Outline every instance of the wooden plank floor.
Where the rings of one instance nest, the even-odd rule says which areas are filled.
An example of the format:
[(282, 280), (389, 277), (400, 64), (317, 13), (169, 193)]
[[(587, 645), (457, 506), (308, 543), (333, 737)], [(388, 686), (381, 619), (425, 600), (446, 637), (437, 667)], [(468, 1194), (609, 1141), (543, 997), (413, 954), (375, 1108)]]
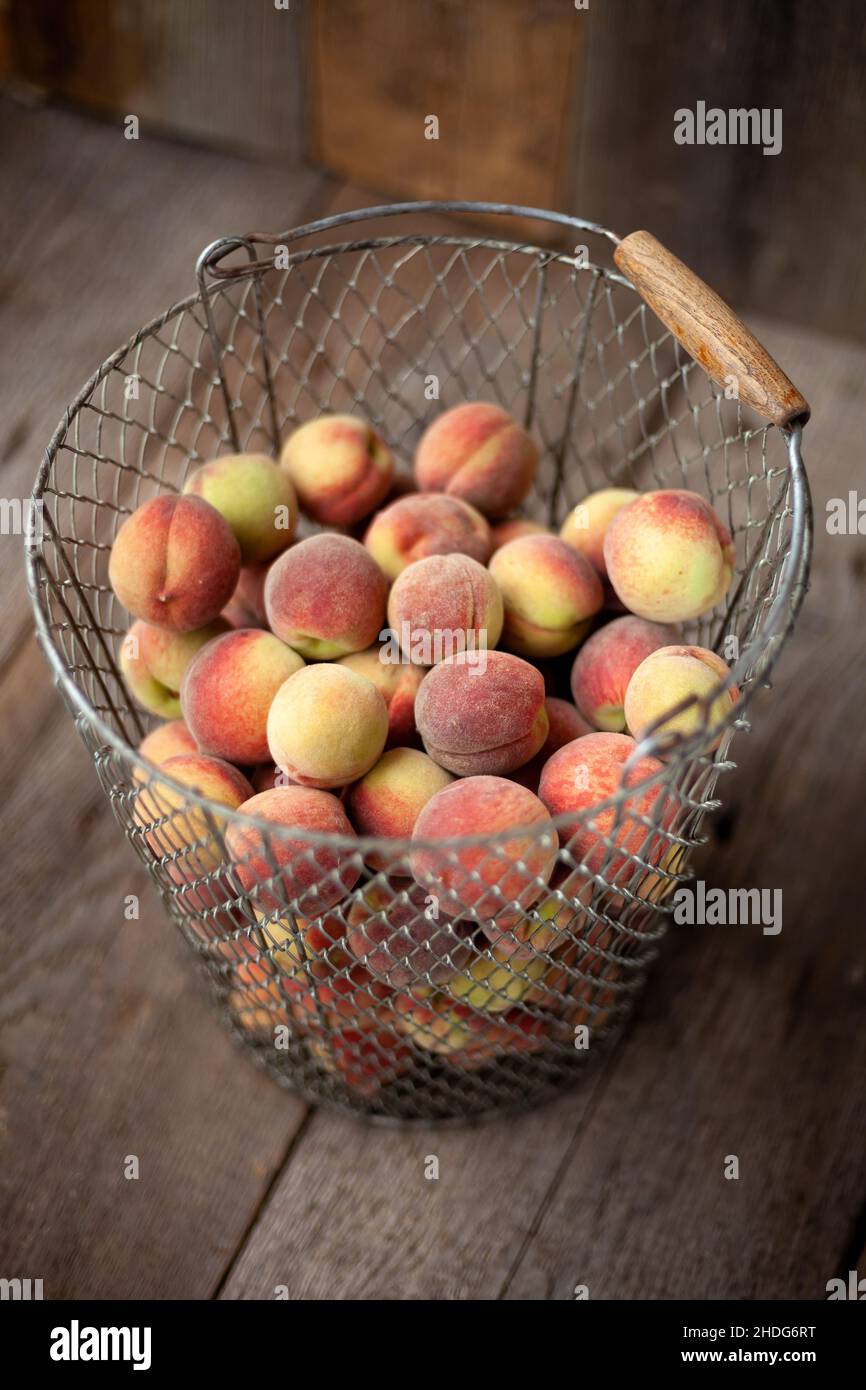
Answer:
[[(123, 841), (32, 638), (17, 537), (0, 539), (4, 623), (0, 629), (0, 833), (5, 871), (0, 976), (0, 1273), (44, 1279), (46, 1297), (269, 1298), (280, 1284), (295, 1298), (572, 1298), (579, 1283), (594, 1297), (823, 1297), (827, 1279), (866, 1261), (865, 944), (859, 903), (862, 845), (859, 799), (866, 763), (866, 628), (862, 622), (866, 561), (863, 537), (828, 537), (824, 501), (858, 486), (866, 413), (866, 349), (771, 321), (755, 326), (816, 409), (804, 444), (816, 499), (817, 541), (812, 593), (769, 693), (755, 710), (753, 733), (734, 748), (741, 767), (725, 783), (726, 807), (696, 870), (709, 884), (782, 888), (785, 926), (776, 938), (749, 928), (672, 928), (634, 1027), (611, 1059), (583, 1088), (526, 1117), (467, 1130), (378, 1131), (306, 1107), (271, 1084), (231, 1043), (214, 1020), (204, 991), (143, 870)], [(196, 251), (219, 233), (255, 226), (283, 227), (370, 198), (309, 173), (292, 175), (161, 142), (125, 143), (118, 132), (64, 112), (22, 109), (1, 103), (5, 262), (0, 283), (0, 463), (3, 497), (24, 496), (62, 408), (94, 366), (138, 324), (190, 288)], [(140, 896), (140, 920), (124, 920), (124, 897)], [(739, 1181), (724, 1180), (726, 1155), (740, 1157)], [(427, 1155), (439, 1156), (439, 1181), (424, 1179)], [(139, 1179), (123, 1177), (128, 1155), (139, 1158)]]

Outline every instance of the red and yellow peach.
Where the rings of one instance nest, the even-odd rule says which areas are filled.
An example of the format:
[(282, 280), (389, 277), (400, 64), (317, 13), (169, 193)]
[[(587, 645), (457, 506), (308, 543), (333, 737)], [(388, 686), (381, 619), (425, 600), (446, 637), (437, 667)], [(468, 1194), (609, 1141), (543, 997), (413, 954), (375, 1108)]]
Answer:
[(416, 722), (426, 750), (436, 763), (459, 776), (509, 773), (528, 761), (542, 748), (549, 731), (543, 678), (536, 668), (514, 655), (492, 651), (480, 656), (467, 654), (447, 659), (427, 673), (416, 698)]
[(382, 632), (388, 585), (385, 576), (364, 546), (347, 536), (322, 532), (299, 543), (275, 559), (268, 572), (264, 594), (267, 617), (272, 633), (310, 660), (328, 660), (368, 648)]
[(691, 491), (673, 489), (645, 493), (620, 510), (609, 525), (604, 542), (604, 553), (609, 579), (619, 599), (637, 616), (660, 623), (685, 621), (701, 617), (722, 600), (731, 583), (735, 554), (730, 534), (705, 498)]
[(394, 471), (394, 459), (389, 449), (376, 431), (362, 419), (349, 415), (326, 415), (306, 423), (292, 433), (282, 450), (281, 463), (294, 485), (303, 508), (310, 517), (325, 525), (350, 525), (367, 516), (379, 506), (390, 490)]
[(301, 786), (324, 788), (341, 787), (364, 776), (381, 757), (388, 734), (388, 711), (383, 697), (372, 682), (344, 666), (329, 663), (308, 666), (289, 678), (276, 692), (267, 717), (267, 731), (270, 756), (287, 777)]
[(184, 495), (195, 495), (210, 503), (226, 520), (237, 540), (241, 551), (241, 561), (244, 566), (258, 564), (269, 560), (286, 548), (292, 540), (297, 520), (297, 498), (287, 472), (266, 455), (250, 453), (221, 456), (198, 467), (187, 478), (183, 489)]
[(596, 731), (621, 732), (625, 730), (624, 700), (627, 686), (637, 668), (647, 656), (672, 642), (676, 634), (672, 628), (629, 615), (614, 620), (592, 634), (577, 653), (571, 672), (571, 689), (575, 704)]
[(486, 516), (492, 518), (505, 517), (522, 503), (533, 483), (538, 463), (538, 451), (531, 437), (502, 407), (489, 402), (471, 402), (454, 407), (436, 419), (426, 430), (419, 443), (415, 461), (416, 478), (422, 491), (446, 492), (469, 502)]
[(181, 703), (185, 720), (202, 751), (241, 765), (263, 763), (268, 757), (267, 718), (274, 696), (288, 678), (303, 668), (303, 659), (290, 647), (269, 632), (254, 628), (231, 631), (210, 642), (200, 650), (186, 671), (181, 692)]
[(528, 535), (510, 542), (497, 550), (490, 562), (490, 571), (502, 594), (504, 609), (503, 643), (520, 655), (535, 657), (557, 656), (574, 648), (586, 634), (590, 619), (600, 610), (603, 600), (601, 581), (589, 561), (560, 538), (546, 535)]
[(364, 538), (364, 544), (389, 579), (394, 580), (409, 564), (432, 555), (465, 554), (482, 564), (486, 563), (491, 551), (490, 527), (480, 512), (459, 497), (438, 493), (416, 493), (397, 499), (374, 517)]

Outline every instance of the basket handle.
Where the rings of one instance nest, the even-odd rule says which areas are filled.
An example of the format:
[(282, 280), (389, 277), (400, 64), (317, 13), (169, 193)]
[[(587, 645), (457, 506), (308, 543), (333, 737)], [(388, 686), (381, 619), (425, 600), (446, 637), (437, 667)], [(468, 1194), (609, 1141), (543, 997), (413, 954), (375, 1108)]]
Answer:
[(777, 426), (786, 428), (796, 423), (805, 424), (811, 414), (807, 401), (732, 309), (700, 278), (647, 231), (640, 230), (627, 235), (614, 250), (615, 262), (643, 299), (684, 348), (718, 385), (725, 387), (733, 376), (740, 398)]

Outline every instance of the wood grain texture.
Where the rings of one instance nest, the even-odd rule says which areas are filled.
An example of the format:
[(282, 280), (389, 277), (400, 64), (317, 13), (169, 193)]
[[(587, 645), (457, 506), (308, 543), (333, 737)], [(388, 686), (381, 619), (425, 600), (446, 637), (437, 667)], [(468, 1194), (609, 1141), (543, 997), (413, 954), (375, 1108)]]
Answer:
[(709, 286), (647, 231), (637, 231), (622, 239), (614, 253), (615, 262), (645, 301), (690, 354), (722, 389), (734, 385), (739, 398), (768, 420), (782, 427), (808, 420), (810, 411), (807, 401), (736, 314)]
[(278, 7), (272, 0), (259, 0), (239, 6), (232, 0), (151, 0), (144, 6), (133, 0), (65, 0), (61, 7), (48, 0), (8, 0), (8, 22), (15, 74), (39, 89), (116, 121), (136, 114), (143, 133), (169, 132), (208, 146), (256, 155), (291, 166), (301, 165), (305, 146), (303, 73), (304, 0)]
[[(516, 203), (539, 208), (560, 207), (567, 197), (574, 168), (579, 84), (585, 54), (583, 17), (572, 8), (545, 0), (482, 0), (470, 6), (451, 0), (408, 5), (396, 0), (369, 6), (364, 0), (333, 0), (312, 8), (310, 113), (315, 157), (334, 172), (352, 182), (405, 198), (457, 198)], [(558, 235), (548, 224), (521, 223), (519, 234), (550, 241)], [(431, 116), (438, 120), (438, 138), (425, 138), (425, 124)]]

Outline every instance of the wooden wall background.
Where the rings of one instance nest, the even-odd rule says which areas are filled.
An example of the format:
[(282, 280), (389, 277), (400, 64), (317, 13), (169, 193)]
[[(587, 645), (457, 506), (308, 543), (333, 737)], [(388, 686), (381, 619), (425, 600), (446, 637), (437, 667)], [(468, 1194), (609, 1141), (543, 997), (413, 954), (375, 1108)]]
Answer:
[[(592, 0), (581, 10), (570, 0), (190, 0), (8, 0), (0, 12), (0, 62), (13, 84), (113, 118), (134, 112), (152, 130), (249, 154), (285, 167), (316, 163), (376, 197), (462, 197), (525, 203), (579, 213), (624, 232), (648, 226), (739, 307), (866, 338), (866, 7), (858, 0)], [(783, 149), (769, 158), (758, 147), (676, 145), (673, 112), (701, 101), (724, 107), (783, 108)], [(439, 140), (424, 139), (425, 117), (439, 119)]]

